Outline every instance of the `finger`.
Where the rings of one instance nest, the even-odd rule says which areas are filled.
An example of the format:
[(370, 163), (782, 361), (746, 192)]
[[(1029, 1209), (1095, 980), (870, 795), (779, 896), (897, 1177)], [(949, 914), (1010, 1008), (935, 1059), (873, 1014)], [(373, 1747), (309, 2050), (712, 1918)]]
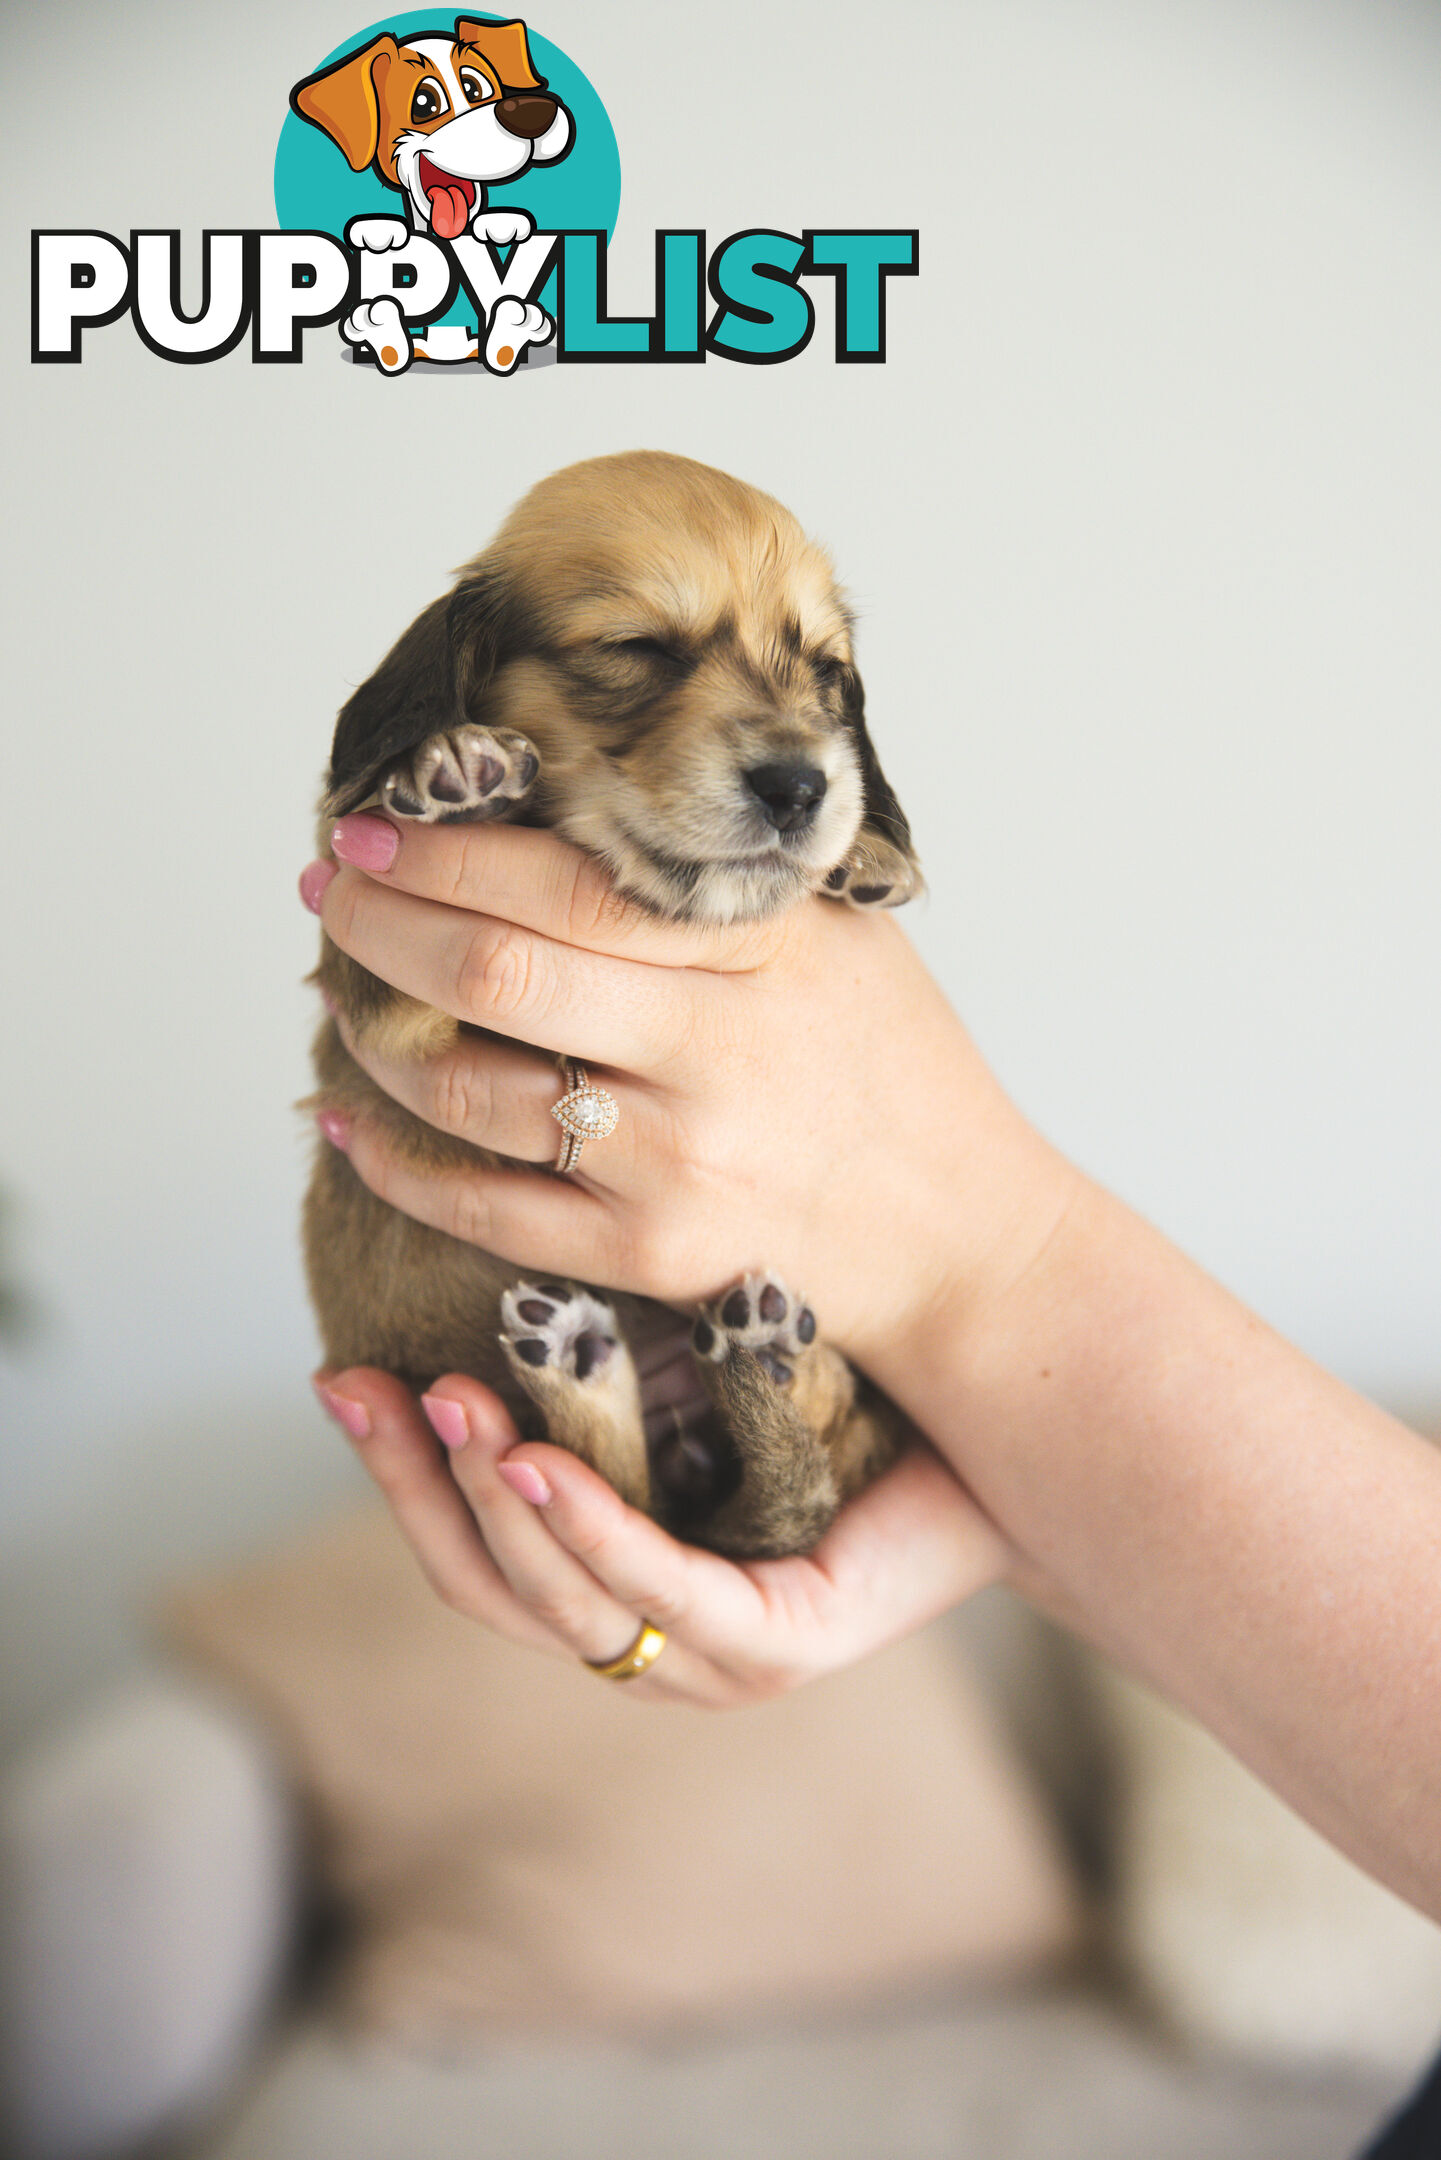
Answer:
[[(473, 912), (494, 915), (569, 945), (652, 964), (732, 971), (758, 966), (776, 947), (779, 931), (776, 921), (746, 925), (685, 925), (667, 922), (620, 895), (596, 860), (541, 829), (505, 826), (416, 826), (359, 813), (340, 820), (332, 837), (333, 853), (388, 886)], [(383, 868), (390, 833), (395, 835), (395, 853)]]
[[(354, 1442), (357, 1454), (387, 1500), (401, 1530), (435, 1591), (448, 1606), (519, 1642), (558, 1651), (563, 1647), (512, 1595), (487, 1550), (475, 1520), (414, 1397), (395, 1376), (370, 1368), (354, 1368), (334, 1374), (320, 1372), (314, 1382), (321, 1401)], [(519, 1437), (498, 1398), (491, 1396), (491, 1414), (502, 1448)], [(485, 1405), (473, 1405), (476, 1416), (485, 1415)]]
[(546, 1631), (586, 1662), (606, 1663), (624, 1654), (636, 1638), (643, 1616), (628, 1608), (557, 1541), (537, 1511), (497, 1474), (497, 1463), (519, 1436), (483, 1415), (485, 1390), (464, 1375), (448, 1375), (426, 1394), (425, 1407), (438, 1433), (451, 1449), (451, 1474), (469, 1506), (494, 1564), (519, 1602)]
[[(336, 1011), (336, 1025), (352, 1057), (389, 1096), (435, 1128), (476, 1146), (523, 1162), (549, 1166), (556, 1162), (563, 1134), (553, 1111), (570, 1086), (554, 1060), (497, 1037), (463, 1037), (449, 1050), (429, 1059), (389, 1057), (366, 1039), (355, 1040), (345, 1012)], [(587, 1067), (588, 1080), (621, 1093), (619, 1125), (584, 1158), (588, 1183), (612, 1190), (633, 1185), (636, 1171), (655, 1172), (654, 1100), (649, 1090)]]
[[(745, 1678), (751, 1698), (767, 1683), (778, 1690), (814, 1667), (815, 1646), (798, 1631), (773, 1625), (775, 1608), (761, 1582), (762, 1569), (738, 1566), (716, 1555), (679, 1542), (648, 1517), (627, 1506), (606, 1483), (565, 1451), (539, 1443), (524, 1443), (504, 1458), (509, 1475), (525, 1469), (539, 1475), (546, 1497), (536, 1490), (534, 1501), (557, 1540), (628, 1610), (664, 1629), (673, 1642), (721, 1673)], [(798, 1559), (775, 1565), (805, 1571), (810, 1561)]]
[(428, 1060), (385, 1057), (368, 1040), (355, 1041), (343, 1012), (336, 1013), (336, 1024), (352, 1057), (389, 1096), (435, 1128), (493, 1152), (536, 1164), (555, 1161), (562, 1134), (550, 1111), (566, 1089), (555, 1061), (494, 1036), (481, 1042), (465, 1037), (450, 1050)]
[(411, 1218), (530, 1270), (598, 1282), (614, 1281), (618, 1265), (628, 1276), (620, 1236), (603, 1197), (572, 1177), (560, 1178), (529, 1170), (487, 1166), (417, 1170), (391, 1143), (373, 1118), (327, 1113), (318, 1121), (327, 1138), (345, 1152), (362, 1181), (379, 1197)]
[[(390, 985), (470, 1024), (549, 1050), (630, 1070), (651, 1071), (691, 1036), (697, 1023), (696, 1006), (709, 987), (704, 976), (660, 970), (560, 943), (514, 923), (384, 888), (355, 870), (343, 870), (326, 885), (320, 910), (327, 933), (340, 948)], [(688, 980), (697, 996), (681, 994)]]
[[(1005, 1541), (931, 1449), (918, 1445), (847, 1507), (811, 1554), (738, 1566), (672, 1539), (651, 1520), (626, 1507), (609, 1487), (561, 1450), (526, 1442), (506, 1456), (506, 1464), (536, 1471), (549, 1492), (542, 1509), (556, 1537), (625, 1605), (650, 1619), (754, 1700), (758, 1689), (776, 1691), (871, 1652), (908, 1633), (1005, 1574), (1010, 1556)], [(894, 1553), (904, 1546), (906, 1569), (894, 1567)]]

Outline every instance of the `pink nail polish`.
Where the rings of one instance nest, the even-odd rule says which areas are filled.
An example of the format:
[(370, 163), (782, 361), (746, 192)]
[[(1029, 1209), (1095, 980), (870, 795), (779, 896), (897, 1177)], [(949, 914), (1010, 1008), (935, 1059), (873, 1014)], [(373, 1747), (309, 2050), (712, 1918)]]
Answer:
[(328, 885), (336, 874), (336, 868), (334, 864), (317, 860), (308, 865), (301, 875), (299, 881), (299, 893), (304, 905), (313, 913), (318, 915), (321, 911), (321, 900)]
[(323, 1111), (316, 1114), (316, 1124), (327, 1139), (342, 1152), (347, 1152), (351, 1128), (351, 1121), (341, 1113), (333, 1111)]
[(421, 1398), (423, 1409), (434, 1431), (447, 1448), (457, 1449), (466, 1444), (470, 1437), (469, 1423), (463, 1406), (452, 1399), (426, 1395)]
[(552, 1488), (537, 1467), (526, 1461), (502, 1460), (496, 1466), (498, 1475), (521, 1497), (535, 1506), (546, 1506), (553, 1498)]
[(332, 851), (342, 861), (367, 872), (385, 872), (393, 864), (399, 845), (399, 835), (395, 827), (384, 819), (358, 812), (344, 818), (335, 826), (331, 838)]
[(365, 1404), (337, 1394), (317, 1381), (312, 1383), (318, 1398), (327, 1413), (339, 1423), (353, 1439), (359, 1440), (368, 1437), (371, 1431), (371, 1419)]

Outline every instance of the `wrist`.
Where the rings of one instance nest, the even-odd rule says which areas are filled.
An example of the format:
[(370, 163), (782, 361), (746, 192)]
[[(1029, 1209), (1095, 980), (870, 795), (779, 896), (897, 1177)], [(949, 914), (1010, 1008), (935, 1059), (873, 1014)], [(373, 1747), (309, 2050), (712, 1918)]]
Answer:
[[(1043, 1527), (1047, 1508), (1019, 1504), (1012, 1480), (1017, 1458), (1032, 1462), (1025, 1482), (1032, 1485), (1046, 1450), (1032, 1444), (1070, 1384), (1076, 1308), (1087, 1305), (1098, 1260), (1124, 1219), (1143, 1229), (1121, 1204), (1027, 1128), (1013, 1143), (1004, 1177), (1005, 1206), (996, 1205), (989, 1236), (978, 1253), (952, 1228), (945, 1245), (950, 1270), (937, 1276), (930, 1295), (915, 1298), (905, 1328), (866, 1365), (872, 1376), (910, 1417), (984, 1515), (997, 1543), (995, 1579), (1074, 1633), (1092, 1634)], [(1108, 1356), (1103, 1327), (1094, 1346), (1104, 1362)]]
[(1066, 1228), (1079, 1210), (1107, 1197), (1011, 1110), (1006, 1130), (998, 1122), (964, 1149), (937, 1155), (924, 1195), (905, 1215), (899, 1246), (903, 1276), (883, 1326), (858, 1329), (846, 1350), (940, 1445), (942, 1441), (917, 1406), (931, 1413), (948, 1404), (982, 1341), (1003, 1328), (1024, 1356), (1027, 1337), (1043, 1340), (1042, 1316), (1054, 1261), (1071, 1253)]

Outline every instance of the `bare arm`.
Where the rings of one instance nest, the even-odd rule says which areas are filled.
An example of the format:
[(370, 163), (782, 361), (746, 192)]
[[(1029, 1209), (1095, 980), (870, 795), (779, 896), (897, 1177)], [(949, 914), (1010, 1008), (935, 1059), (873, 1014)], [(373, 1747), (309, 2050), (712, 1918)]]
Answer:
[(1413, 1902), (1441, 1919), (1441, 1454), (1307, 1360), (1108, 1194), (1086, 1186), (1024, 1278), (969, 1329), (915, 1341), (876, 1376), (895, 1391), (1020, 1552), (1012, 1577), (1027, 1594), (1195, 1715), (1322, 1832)]

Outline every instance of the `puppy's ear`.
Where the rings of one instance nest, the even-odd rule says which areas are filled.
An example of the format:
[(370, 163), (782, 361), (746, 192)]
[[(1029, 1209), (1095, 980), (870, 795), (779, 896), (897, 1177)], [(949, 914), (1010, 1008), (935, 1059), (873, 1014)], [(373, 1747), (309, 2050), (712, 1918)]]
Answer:
[(454, 23), (457, 44), (474, 46), (499, 76), (503, 91), (537, 89), (544, 88), (544, 79), (535, 72), (528, 45), (524, 20), (482, 21), (461, 17)]
[(827, 882), (827, 890), (858, 907), (894, 907), (924, 891), (924, 881), (911, 837), (908, 821), (879, 763), (865, 720), (863, 682), (858, 672), (850, 666), (842, 679), (843, 712), (853, 734), (863, 782), (864, 806), (861, 828), (852, 849)]
[(396, 39), (387, 32), (365, 47), (294, 86), (289, 99), (294, 112), (326, 134), (339, 146), (353, 171), (362, 171), (373, 162), (379, 145), (379, 96), (389, 69), (399, 50)]
[(509, 612), (504, 584), (497, 574), (477, 569), (449, 595), (435, 601), (411, 624), (370, 678), (356, 689), (337, 717), (325, 805), (326, 816), (342, 816), (368, 798), (389, 766), (433, 735), (480, 717), (479, 706), (506, 648)]

